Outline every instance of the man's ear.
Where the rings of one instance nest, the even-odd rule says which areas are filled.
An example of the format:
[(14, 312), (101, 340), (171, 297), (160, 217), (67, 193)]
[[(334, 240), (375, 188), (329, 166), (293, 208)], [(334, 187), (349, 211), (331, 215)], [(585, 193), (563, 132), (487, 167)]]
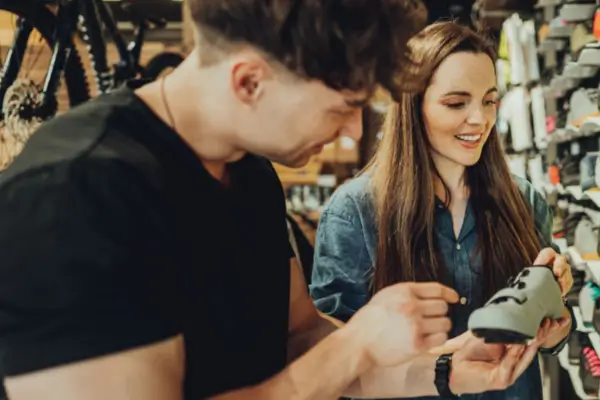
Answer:
[(264, 93), (266, 80), (271, 76), (272, 71), (268, 64), (263, 60), (256, 58), (247, 58), (240, 60), (233, 64), (231, 75), (231, 85), (236, 97), (243, 103), (249, 105), (256, 103)]

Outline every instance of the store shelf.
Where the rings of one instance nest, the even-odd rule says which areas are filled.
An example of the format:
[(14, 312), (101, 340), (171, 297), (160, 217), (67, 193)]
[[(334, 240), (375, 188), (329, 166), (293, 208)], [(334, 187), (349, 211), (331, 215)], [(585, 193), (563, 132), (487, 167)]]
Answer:
[(587, 400), (593, 400), (598, 399), (598, 396), (593, 396), (587, 395), (583, 389), (583, 387), (579, 373), (579, 365), (570, 365), (568, 357), (568, 345), (566, 345), (564, 349), (558, 355), (560, 366), (568, 372), (575, 392), (580, 399)]

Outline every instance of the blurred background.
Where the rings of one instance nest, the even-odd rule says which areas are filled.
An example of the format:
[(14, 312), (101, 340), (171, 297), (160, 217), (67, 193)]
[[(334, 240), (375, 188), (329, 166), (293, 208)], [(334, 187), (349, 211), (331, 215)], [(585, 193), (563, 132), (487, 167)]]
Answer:
[[(598, 232), (600, 225), (600, 165), (597, 158), (600, 145), (600, 118), (598, 89), (600, 84), (600, 16), (598, 0), (425, 0), (430, 23), (442, 19), (452, 19), (487, 33), (496, 43), (499, 55), (496, 64), (501, 100), (499, 105), (497, 127), (503, 142), (507, 160), (513, 173), (528, 178), (545, 197), (555, 213), (554, 238), (574, 268), (575, 285), (568, 298), (575, 308), (578, 330), (559, 357), (544, 357), (545, 400), (598, 399), (600, 383), (600, 259), (598, 253)], [(178, 65), (194, 44), (189, 17), (183, 0), (0, 0), (0, 99), (2, 103), (0, 121), (0, 172), (12, 163), (40, 122), (112, 89), (133, 76), (155, 79)], [(312, 244), (322, 208), (336, 188), (363, 168), (377, 146), (381, 123), (388, 106), (387, 98), (379, 95), (363, 113), (364, 136), (358, 143), (342, 138), (328, 146), (302, 169), (276, 167), (286, 192), (290, 228), (308, 278), (312, 261)]]

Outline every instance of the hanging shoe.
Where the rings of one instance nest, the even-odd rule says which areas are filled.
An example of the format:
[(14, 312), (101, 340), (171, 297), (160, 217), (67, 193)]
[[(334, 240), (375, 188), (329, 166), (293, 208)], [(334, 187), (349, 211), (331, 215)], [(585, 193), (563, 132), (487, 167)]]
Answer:
[(560, 9), (559, 13), (559, 17), (566, 22), (578, 22), (593, 21), (597, 6), (595, 3), (569, 3), (563, 5)]
[(589, 341), (587, 333), (576, 331), (570, 336), (568, 343), (568, 353), (569, 363), (573, 365), (578, 365), (582, 362), (580, 356), (582, 353), (584, 348), (592, 345)]
[(600, 360), (595, 350), (591, 346), (587, 346), (582, 349), (580, 360), (580, 366), (579, 373), (584, 391), (589, 395), (594, 396), (598, 396), (600, 384)]
[(574, 238), (574, 246), (581, 256), (583, 260), (590, 261), (595, 261), (600, 260), (600, 257), (598, 253), (598, 231), (590, 218), (583, 218), (578, 223), (575, 229)]

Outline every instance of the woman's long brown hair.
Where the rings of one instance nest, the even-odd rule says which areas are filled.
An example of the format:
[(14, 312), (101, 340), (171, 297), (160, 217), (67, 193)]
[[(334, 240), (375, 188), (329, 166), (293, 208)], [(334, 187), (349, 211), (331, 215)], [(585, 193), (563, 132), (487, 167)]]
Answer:
[[(434, 236), (435, 194), (434, 179), (439, 176), (430, 154), (430, 147), (421, 114), (423, 91), (401, 94), (399, 101), (388, 111), (383, 129), (383, 136), (373, 159), (366, 169), (371, 176), (370, 181), (378, 216), (378, 229), (379, 241), (372, 288), (375, 292), (393, 283), (408, 281), (441, 281), (445, 270)], [(483, 148), (481, 158), (475, 165), (467, 168), (465, 180), (469, 190), (471, 204), (475, 214), (478, 239), (477, 251), (483, 264), (485, 295), (490, 296), (505, 285), (509, 278), (533, 262), (540, 249), (531, 210), (513, 179), (506, 162), (497, 132), (494, 128)], [(428, 83), (439, 64), (450, 54), (461, 51), (487, 54), (495, 61), (494, 49), (484, 38), (467, 28), (452, 22), (440, 22), (427, 27), (410, 41), (411, 51), (419, 67), (419, 79)], [(444, 201), (449, 202), (449, 189), (445, 187), (447, 197)]]

